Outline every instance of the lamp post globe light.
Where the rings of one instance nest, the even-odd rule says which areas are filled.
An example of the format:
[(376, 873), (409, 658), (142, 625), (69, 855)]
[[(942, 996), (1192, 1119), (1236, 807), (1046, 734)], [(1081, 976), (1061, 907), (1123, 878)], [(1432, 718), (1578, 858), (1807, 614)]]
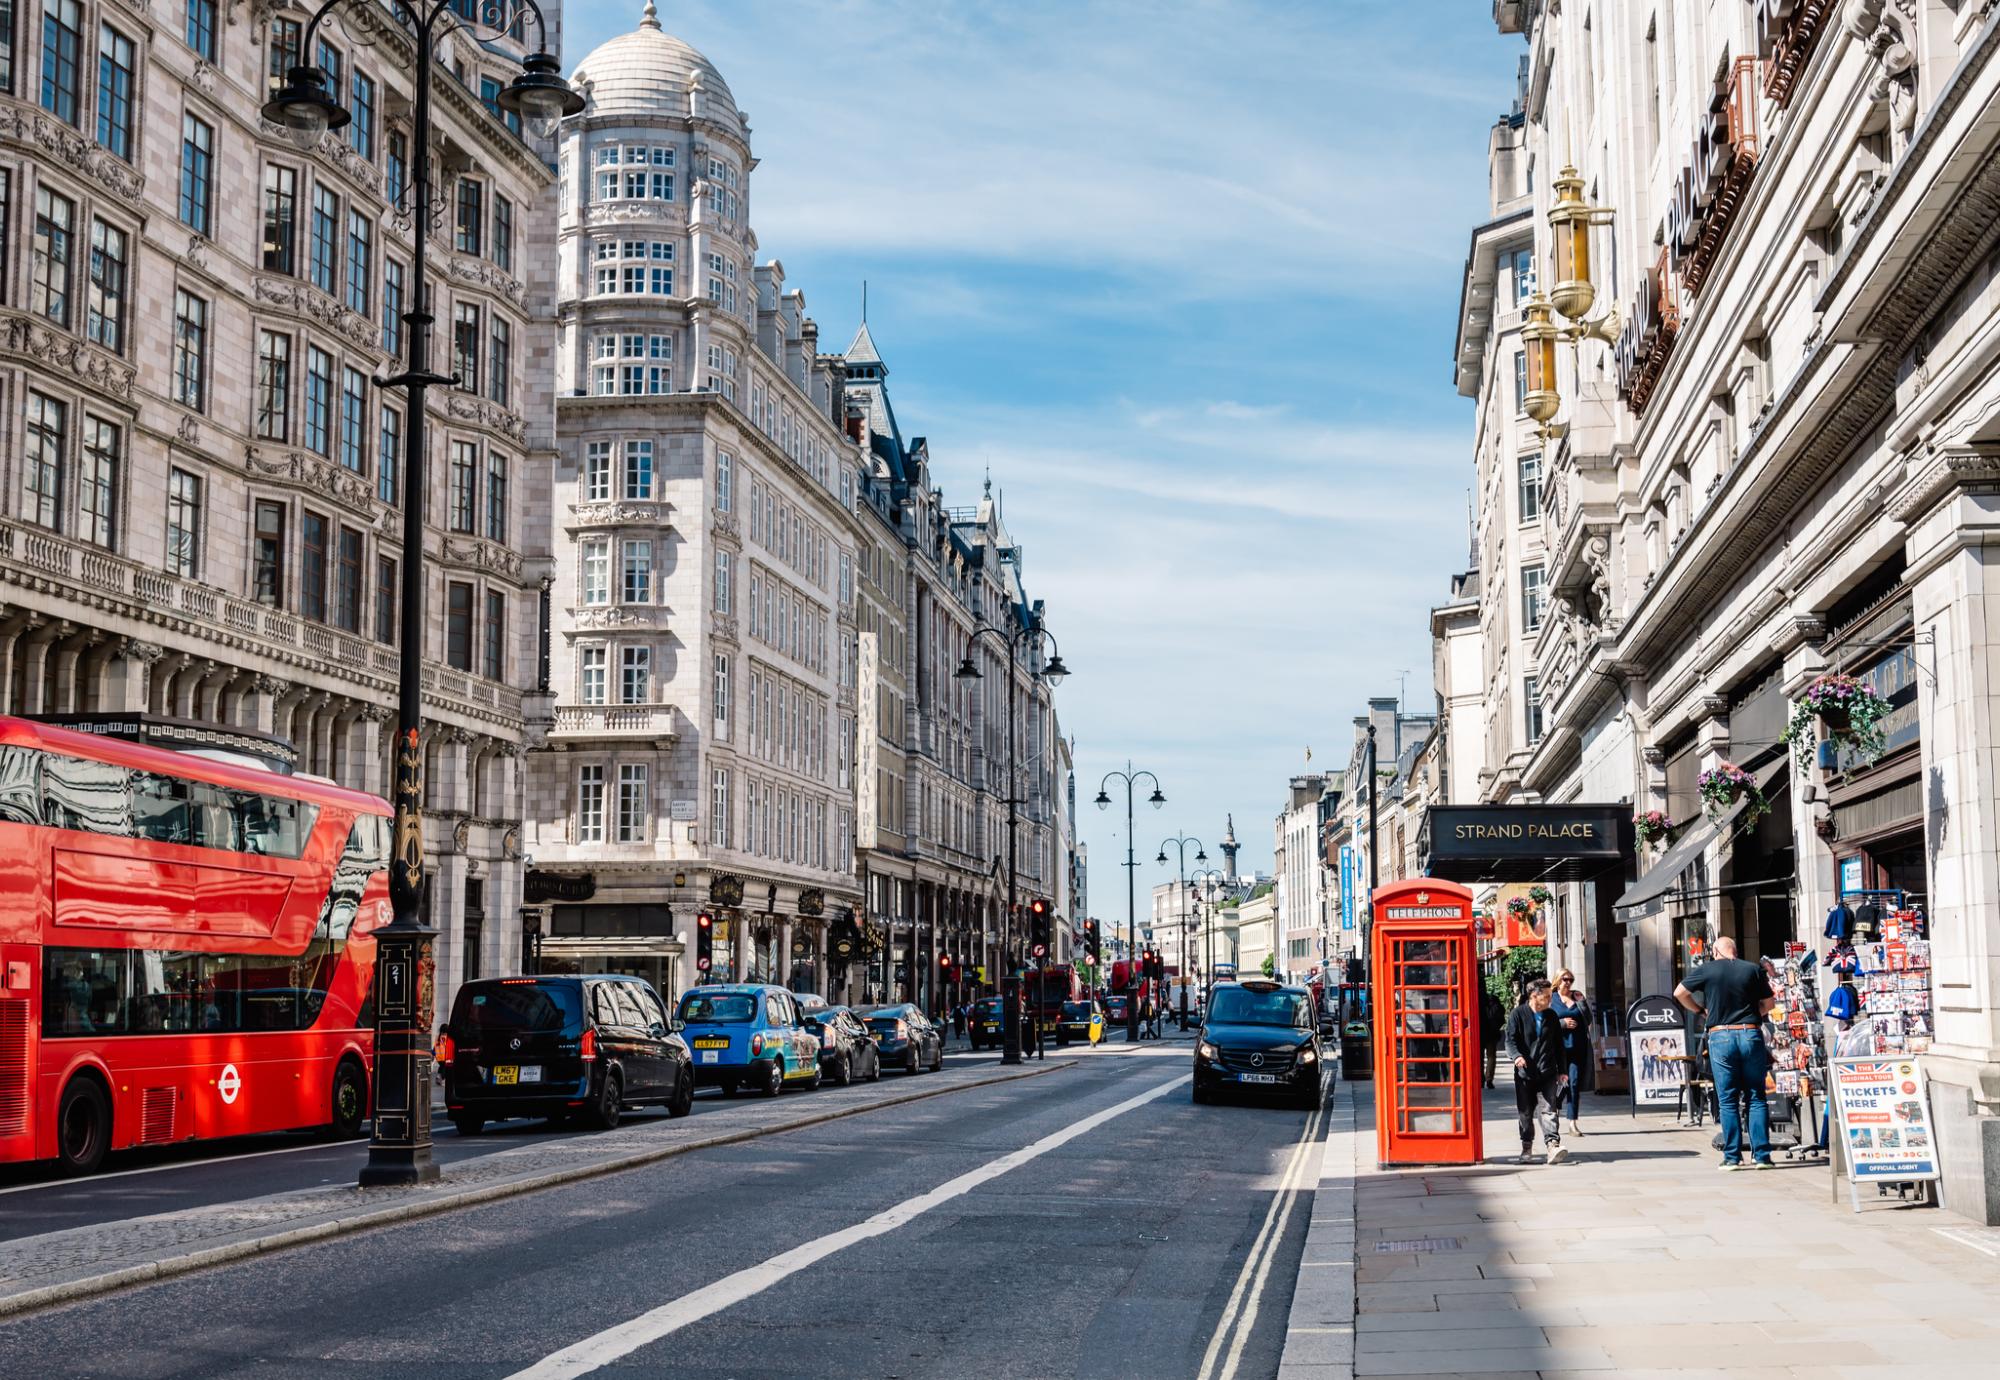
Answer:
[(1003, 917), (1001, 962), (1002, 1018), (1003, 1028), (1002, 1063), (1015, 1064), (1022, 1062), (1022, 1033), (1020, 1027), (1020, 978), (1015, 974), (1012, 947), (1017, 906), (1018, 866), (1017, 825), (1021, 794), (1017, 751), (1016, 712), (1019, 661), (1024, 647), (1039, 651), (1046, 645), (1047, 657), (1031, 672), (1033, 680), (1054, 688), (1069, 674), (1055, 639), (1038, 617), (1006, 629), (983, 623), (967, 637), (962, 659), (954, 674), (957, 679), (969, 682), (985, 678), (973, 654), (978, 643), (987, 636), (1006, 643), (1008, 664), (1007, 691), (1007, 737), (1008, 755), (1006, 804), (1008, 841), (1006, 907)]
[[(390, 862), (391, 923), (376, 933), (373, 1117), (368, 1159), (358, 1178), (363, 1187), (413, 1184), (437, 1178), (430, 1138), (434, 931), (419, 918), (423, 878), (423, 755), (421, 743), (425, 613), (424, 533), (427, 444), (426, 390), (460, 382), (430, 368), (427, 253), (429, 233), (442, 214), (431, 187), (431, 92), (439, 39), (453, 27), (474, 40), (522, 32), (532, 19), (538, 46), (497, 102), (542, 135), (552, 134), (562, 118), (582, 112), (585, 102), (561, 77), (559, 61), (547, 51), (547, 27), (536, 0), (486, 0), (469, 17), (444, 0), (324, 0), (304, 26), (298, 53), (316, 53), (315, 38), (328, 15), (344, 4), (343, 23), (351, 35), (378, 26), (399, 25), (414, 43), (411, 181), (406, 192), (413, 229), (411, 309), (402, 314), (408, 353), (401, 371), (378, 384), (406, 395), (398, 705), (393, 784), (394, 842)], [(320, 69), (300, 62), (261, 110), (302, 152), (317, 150), (324, 135), (351, 122)]]
[(1138, 956), (1136, 940), (1136, 859), (1134, 844), (1136, 782), (1142, 778), (1150, 781), (1154, 788), (1147, 801), (1156, 809), (1164, 807), (1166, 800), (1158, 778), (1151, 771), (1133, 770), (1129, 759), (1126, 770), (1106, 773), (1094, 802), (1101, 809), (1108, 809), (1112, 802), (1107, 788), (1114, 779), (1125, 784), (1127, 800), (1127, 825), (1128, 919), (1126, 937), (1127, 991), (1127, 1043), (1135, 1043), (1139, 1040), (1138, 982), (1134, 966)]

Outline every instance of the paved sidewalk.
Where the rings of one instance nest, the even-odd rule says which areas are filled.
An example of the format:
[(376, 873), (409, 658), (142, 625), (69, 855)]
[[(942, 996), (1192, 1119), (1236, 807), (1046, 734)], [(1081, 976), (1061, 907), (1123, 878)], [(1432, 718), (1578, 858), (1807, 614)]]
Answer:
[[(1619, 1099), (1592, 1097), (1568, 1164), (1387, 1171), (1374, 1168), (1372, 1084), (1342, 1084), (1334, 1096), (1352, 1111), (1352, 1131), (1330, 1118), (1324, 1175), (1295, 1298), (1282, 1380), (1344, 1380), (1355, 1375), (1437, 1376), (1806, 1377), (1823, 1380), (2000, 1378), (2000, 1237), (1934, 1209), (1899, 1208), (1865, 1194), (1863, 1214), (1853, 1214), (1844, 1191), (1836, 1204), (1824, 1164), (1729, 1174), (1718, 1172), (1712, 1125), (1691, 1131), (1655, 1114), (1631, 1118)], [(1510, 1088), (1489, 1093), (1485, 1135), (1488, 1154), (1512, 1155), (1517, 1147)], [(1340, 1272), (1353, 1271), (1353, 1333), (1342, 1337), (1338, 1312), (1314, 1274)], [(1340, 1206), (1350, 1192), (1354, 1209), (1344, 1222)]]
[(608, 1173), (696, 1150), (827, 1122), (874, 1109), (1056, 1071), (1076, 1062), (1052, 1059), (1023, 1070), (983, 1062), (918, 1077), (735, 1104), (725, 1125), (709, 1116), (635, 1124), (613, 1132), (562, 1137), (455, 1163), (433, 1184), (407, 1189), (360, 1189), (350, 1185), (328, 1186), (49, 1233), (0, 1244), (0, 1317), (206, 1267), (277, 1248), (368, 1229)]

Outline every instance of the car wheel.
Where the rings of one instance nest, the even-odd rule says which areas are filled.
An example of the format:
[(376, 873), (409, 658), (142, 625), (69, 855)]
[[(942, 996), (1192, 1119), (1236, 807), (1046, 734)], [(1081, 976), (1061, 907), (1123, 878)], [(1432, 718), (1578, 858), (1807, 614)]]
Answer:
[(803, 1085), (806, 1091), (816, 1091), (821, 1087), (824, 1080), (824, 1071), (815, 1059), (809, 1080)]
[(836, 1085), (843, 1087), (849, 1086), (853, 1081), (853, 1069), (852, 1056), (844, 1056), (836, 1060)]
[(1214, 1093), (1198, 1080), (1192, 1082), (1191, 1097), (1192, 1103), (1205, 1105), (1214, 1102)]
[(607, 1070), (600, 1088), (598, 1096), (589, 1110), (589, 1119), (592, 1126), (600, 1130), (616, 1129), (622, 1114), (622, 1079), (615, 1070)]
[(782, 1094), (784, 1082), (784, 1072), (782, 1062), (775, 1058), (767, 1062), (767, 1069), (763, 1091), (765, 1096), (775, 1098)]
[(910, 1075), (916, 1075), (922, 1071), (921, 1061), (914, 1043), (909, 1050), (907, 1057), (905, 1072)]
[(871, 1070), (868, 1082), (879, 1082), (883, 1074), (879, 1051), (872, 1053), (872, 1061)]
[(688, 1116), (692, 1111), (694, 1096), (693, 1074), (691, 1069), (683, 1069), (680, 1074), (674, 1096), (668, 1104), (668, 1112), (671, 1117), (678, 1118)]
[(461, 1112), (451, 1115), (450, 1119), (458, 1134), (465, 1137), (478, 1136), (484, 1130), (485, 1118), (479, 1114)]
[(943, 1058), (942, 1042), (940, 1042), (934, 1055), (931, 1067), (931, 1072), (942, 1072)]
[(59, 1105), (57, 1123), (57, 1145), (61, 1171), (66, 1175), (79, 1176), (96, 1172), (107, 1152), (111, 1130), (111, 1110), (109, 1100), (101, 1084), (92, 1076), (78, 1076), (64, 1090)]
[(361, 1136), (368, 1109), (366, 1077), (358, 1061), (350, 1058), (342, 1061), (336, 1068), (331, 1093), (331, 1117), (328, 1134), (338, 1140), (351, 1140)]

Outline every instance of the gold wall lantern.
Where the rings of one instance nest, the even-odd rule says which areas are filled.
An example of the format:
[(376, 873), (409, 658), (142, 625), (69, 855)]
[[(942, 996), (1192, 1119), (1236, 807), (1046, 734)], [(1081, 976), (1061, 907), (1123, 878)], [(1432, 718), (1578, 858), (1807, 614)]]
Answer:
[(1525, 321), (1521, 331), (1525, 356), (1526, 387), (1524, 405), (1527, 415), (1539, 425), (1546, 436), (1549, 432), (1549, 424), (1559, 410), (1561, 401), (1557, 388), (1556, 359), (1556, 343), (1563, 331), (1552, 322), (1550, 299), (1537, 291), (1529, 300), (1524, 309)]
[(1554, 249), (1555, 284), (1548, 299), (1554, 310), (1575, 325), (1562, 329), (1565, 339), (1596, 338), (1608, 344), (1616, 341), (1618, 324), (1615, 308), (1593, 322), (1583, 320), (1596, 300), (1591, 271), (1591, 227), (1612, 224), (1613, 209), (1589, 205), (1583, 198), (1584, 181), (1573, 166), (1565, 165), (1552, 184), (1556, 199), (1549, 213)]

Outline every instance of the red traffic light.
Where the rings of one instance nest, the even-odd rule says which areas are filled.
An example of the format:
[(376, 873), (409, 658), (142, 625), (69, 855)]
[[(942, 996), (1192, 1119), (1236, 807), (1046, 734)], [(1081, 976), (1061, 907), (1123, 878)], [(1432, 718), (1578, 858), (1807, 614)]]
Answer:
[(1037, 917), (1045, 916), (1049, 909), (1049, 903), (1045, 899), (1037, 897), (1030, 901), (1030, 913)]
[(697, 924), (699, 928), (706, 930), (712, 928), (713, 922), (713, 918), (711, 914), (705, 911), (699, 913), (697, 917)]
[(952, 959), (950, 955), (946, 954), (941, 954), (938, 961), (940, 967), (948, 969), (952, 966)]

